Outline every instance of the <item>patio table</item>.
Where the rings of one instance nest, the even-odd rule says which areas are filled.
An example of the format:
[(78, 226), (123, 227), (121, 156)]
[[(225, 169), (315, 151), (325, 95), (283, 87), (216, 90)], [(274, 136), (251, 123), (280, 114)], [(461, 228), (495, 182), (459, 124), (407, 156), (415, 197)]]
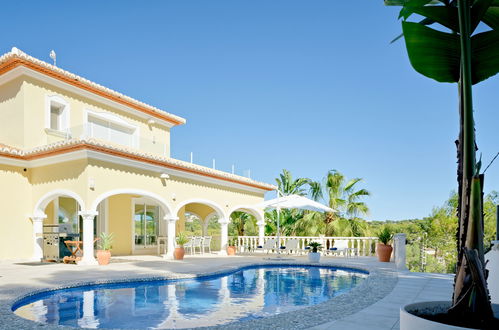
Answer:
[[(74, 241), (66, 240), (68, 241), (64, 241), (64, 242), (68, 249), (71, 253), (71, 256), (66, 256), (63, 258), (63, 262), (66, 263), (74, 262), (75, 263), (81, 259), (81, 255), (83, 254), (82, 247), (83, 241)], [(77, 253), (80, 253), (80, 256), (77, 255)]]
[[(63, 259), (63, 263), (69, 263), (71, 262), (76, 263), (76, 262), (81, 260), (83, 253), (82, 247), (83, 243), (83, 241), (76, 241), (66, 240), (68, 241), (64, 241), (64, 242), (68, 249), (71, 253), (71, 256), (65, 256)], [(95, 238), (93, 243), (95, 244), (95, 242), (100, 239), (99, 238)]]

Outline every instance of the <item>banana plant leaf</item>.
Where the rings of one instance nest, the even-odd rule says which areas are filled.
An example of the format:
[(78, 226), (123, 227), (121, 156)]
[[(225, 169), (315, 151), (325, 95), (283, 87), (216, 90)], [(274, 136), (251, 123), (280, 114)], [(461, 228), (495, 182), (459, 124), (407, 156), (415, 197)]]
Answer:
[(472, 49), (472, 83), (476, 84), (498, 73), (499, 71), (499, 31), (492, 30), (474, 35), (471, 39)]
[[(453, 83), (459, 81), (460, 69), (460, 50), (459, 35), (438, 31), (418, 23), (408, 22), (402, 22), (403, 32), (405, 38), (406, 46), (411, 64), (416, 71), (439, 82), (446, 82)], [(499, 71), (499, 31), (492, 30), (474, 35), (471, 39), (472, 49), (472, 83), (476, 84), (498, 73)]]
[(495, 30), (499, 30), (499, 5), (498, 3), (498, 7), (492, 7), (487, 10), (482, 19), (482, 21), (490, 27)]
[(410, 62), (414, 69), (425, 76), (440, 82), (454, 83), (459, 81), (460, 69), (460, 47), (459, 38), (457, 35), (435, 30), (419, 23), (407, 22), (402, 22), (403, 32)]

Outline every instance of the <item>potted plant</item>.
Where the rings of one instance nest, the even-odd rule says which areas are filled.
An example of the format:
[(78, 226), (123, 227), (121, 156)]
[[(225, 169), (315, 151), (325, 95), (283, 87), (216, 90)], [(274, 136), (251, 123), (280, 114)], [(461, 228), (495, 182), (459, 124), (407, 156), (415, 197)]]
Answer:
[(311, 250), (308, 255), (308, 258), (310, 262), (319, 262), (320, 260), (320, 254), (318, 251), (322, 248), (322, 244), (318, 242), (311, 242), (307, 245), (311, 248)]
[(383, 228), (378, 234), (379, 243), (377, 245), (377, 250), (378, 260), (381, 262), (389, 262), (391, 257), (391, 254), (393, 250), (392, 246), (389, 244), (393, 237), (393, 234), (391, 230), (388, 226), (384, 226)]
[(185, 244), (189, 242), (189, 238), (187, 236), (184, 232), (181, 232), (177, 235), (176, 240), (177, 246), (174, 251), (174, 259), (177, 260), (183, 260), (185, 254), (184, 245)]
[(231, 238), (228, 243), (227, 250), (227, 254), (230, 256), (232, 256), (236, 254), (236, 250), (237, 240), (236, 238)]
[(96, 254), (98, 263), (100, 265), (108, 265), (110, 261), (111, 255), (111, 251), (113, 240), (113, 233), (108, 234), (104, 232), (103, 231), (100, 235), (98, 243), (98, 249)]

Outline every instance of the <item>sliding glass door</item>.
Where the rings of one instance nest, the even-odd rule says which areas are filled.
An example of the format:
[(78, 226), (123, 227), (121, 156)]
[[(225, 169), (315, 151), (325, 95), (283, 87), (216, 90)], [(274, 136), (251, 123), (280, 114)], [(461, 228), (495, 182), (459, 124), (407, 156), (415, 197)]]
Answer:
[(134, 204), (134, 243), (135, 249), (157, 248), (159, 228), (159, 207), (151, 203), (138, 198)]

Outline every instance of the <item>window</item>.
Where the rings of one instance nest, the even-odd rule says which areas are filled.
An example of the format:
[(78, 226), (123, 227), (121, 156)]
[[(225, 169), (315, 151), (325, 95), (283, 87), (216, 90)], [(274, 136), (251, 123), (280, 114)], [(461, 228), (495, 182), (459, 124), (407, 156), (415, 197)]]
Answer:
[(87, 119), (88, 125), (88, 135), (95, 138), (112, 142), (118, 144), (130, 147), (138, 147), (138, 130), (136, 126), (131, 125), (119, 117), (108, 113), (97, 113), (88, 111)]
[(62, 119), (63, 107), (61, 107), (55, 104), (51, 104), (50, 111), (50, 127), (48, 128), (55, 130), (61, 130), (62, 126), (61, 124)]
[(55, 131), (64, 132), (69, 129), (69, 104), (62, 98), (55, 95), (47, 97), (46, 104), (46, 128)]

